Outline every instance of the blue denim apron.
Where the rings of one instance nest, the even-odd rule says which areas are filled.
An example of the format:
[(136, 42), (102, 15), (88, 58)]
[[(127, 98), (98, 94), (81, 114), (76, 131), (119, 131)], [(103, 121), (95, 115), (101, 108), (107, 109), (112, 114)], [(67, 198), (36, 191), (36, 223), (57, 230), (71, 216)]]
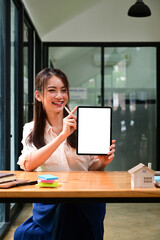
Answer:
[(33, 203), (33, 216), (28, 219), (17, 228), (14, 236), (14, 240), (75, 240), (102, 240), (104, 231), (103, 224), (104, 216), (105, 218), (106, 204), (104, 203), (63, 203), (53, 204)]

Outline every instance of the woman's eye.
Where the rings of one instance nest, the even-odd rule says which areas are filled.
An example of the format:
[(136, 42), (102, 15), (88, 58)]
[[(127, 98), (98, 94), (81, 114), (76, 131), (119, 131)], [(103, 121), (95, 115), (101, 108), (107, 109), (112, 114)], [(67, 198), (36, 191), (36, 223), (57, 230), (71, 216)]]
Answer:
[(49, 92), (55, 92), (55, 90), (54, 89), (50, 89)]
[(65, 93), (68, 91), (65, 89), (63, 89), (62, 92)]

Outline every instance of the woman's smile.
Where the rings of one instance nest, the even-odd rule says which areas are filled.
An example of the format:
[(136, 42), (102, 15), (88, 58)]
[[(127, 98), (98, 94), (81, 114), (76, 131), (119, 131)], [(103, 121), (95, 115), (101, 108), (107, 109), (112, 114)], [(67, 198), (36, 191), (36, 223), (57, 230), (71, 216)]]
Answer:
[(59, 107), (63, 105), (64, 101), (55, 101), (51, 103)]

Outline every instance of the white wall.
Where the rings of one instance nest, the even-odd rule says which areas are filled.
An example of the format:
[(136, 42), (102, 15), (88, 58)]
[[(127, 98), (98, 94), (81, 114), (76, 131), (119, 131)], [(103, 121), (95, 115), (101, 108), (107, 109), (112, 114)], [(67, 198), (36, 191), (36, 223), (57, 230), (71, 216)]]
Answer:
[[(42, 37), (42, 41), (56, 41), (60, 42), (75, 41), (81, 42), (85, 41), (94, 42), (130, 42), (140, 41), (145, 42), (156, 41), (160, 41), (160, 0), (144, 0), (145, 3), (151, 8), (152, 16), (145, 18), (134, 18), (127, 16), (128, 8), (136, 2), (136, 0), (105, 0), (93, 6), (89, 9), (80, 14), (56, 28), (51, 31)], [(51, 20), (54, 21), (54, 15)]]

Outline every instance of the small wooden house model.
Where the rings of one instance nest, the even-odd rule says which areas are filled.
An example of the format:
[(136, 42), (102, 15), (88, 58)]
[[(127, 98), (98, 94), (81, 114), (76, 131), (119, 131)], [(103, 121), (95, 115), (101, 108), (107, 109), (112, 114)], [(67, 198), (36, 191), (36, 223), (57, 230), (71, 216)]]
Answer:
[(153, 170), (150, 168), (141, 163), (139, 164), (128, 171), (131, 175), (131, 187), (134, 188), (150, 188), (154, 187), (154, 170)]

